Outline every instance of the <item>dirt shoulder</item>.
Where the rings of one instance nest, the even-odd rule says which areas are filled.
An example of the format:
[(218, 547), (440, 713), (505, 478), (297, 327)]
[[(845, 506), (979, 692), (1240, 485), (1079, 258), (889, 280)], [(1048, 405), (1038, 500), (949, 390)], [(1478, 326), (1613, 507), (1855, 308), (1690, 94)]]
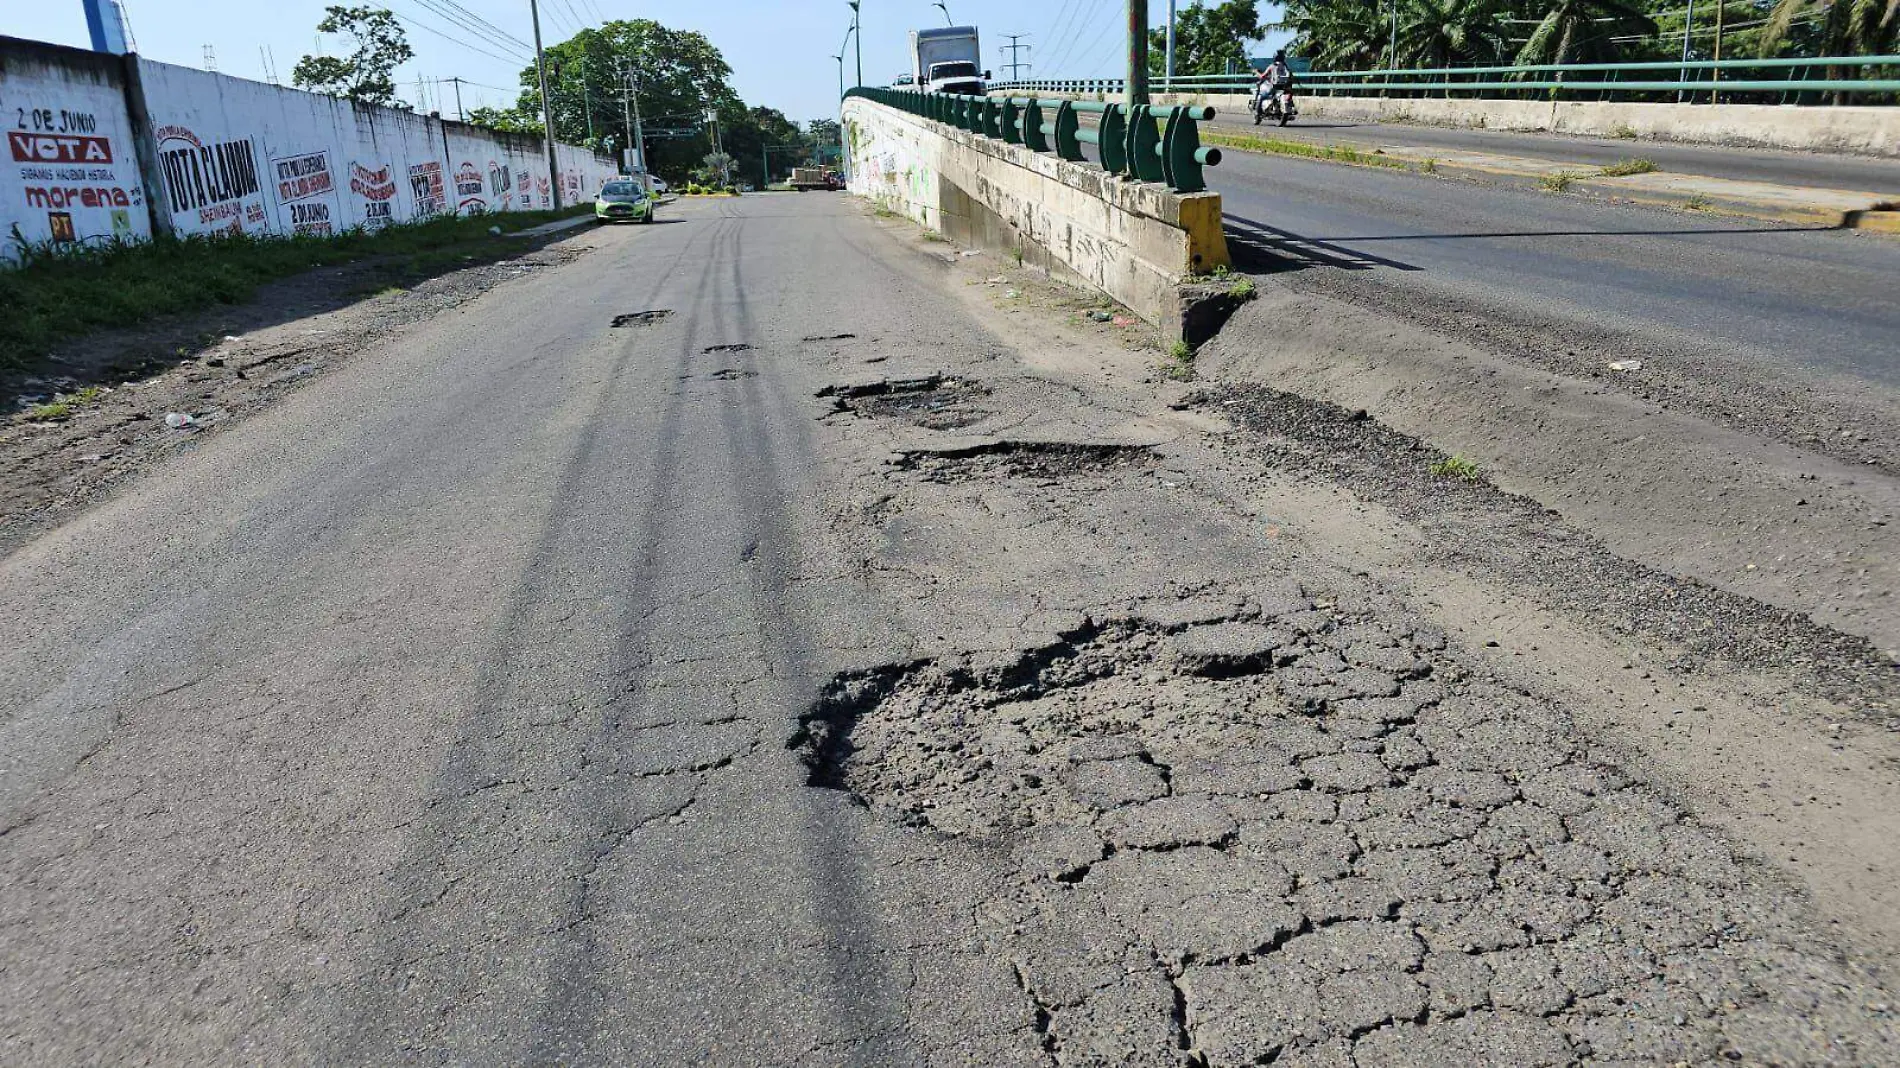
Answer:
[[(319, 269), (261, 286), (249, 302), (167, 317), (136, 328), (103, 331), (63, 345), (54, 355), (8, 377), (4, 387), (18, 409), (0, 425), (0, 550), (9, 551), (34, 534), (73, 516), (146, 468), (273, 403), (308, 379), (339, 368), (371, 346), (400, 339), (404, 330), (525, 274), (585, 255), (590, 239), (569, 233), (489, 244), (458, 255), (468, 265), (418, 279), (406, 262), (381, 259)], [(50, 402), (66, 408), (53, 418), (41, 417)]]

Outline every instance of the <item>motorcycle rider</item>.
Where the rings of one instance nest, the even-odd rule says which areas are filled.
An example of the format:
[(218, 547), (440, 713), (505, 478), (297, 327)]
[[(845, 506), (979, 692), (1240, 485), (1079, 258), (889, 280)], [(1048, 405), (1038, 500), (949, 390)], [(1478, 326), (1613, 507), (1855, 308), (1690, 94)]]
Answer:
[(1286, 60), (1285, 51), (1276, 51), (1271, 64), (1256, 77), (1256, 108), (1262, 104), (1273, 94), (1290, 91), (1294, 76)]

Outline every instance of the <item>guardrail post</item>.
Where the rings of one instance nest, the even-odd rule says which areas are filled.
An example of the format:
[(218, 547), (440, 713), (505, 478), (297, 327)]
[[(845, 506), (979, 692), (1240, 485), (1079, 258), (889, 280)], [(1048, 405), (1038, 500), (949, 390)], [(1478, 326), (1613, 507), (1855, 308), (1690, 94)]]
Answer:
[(1021, 123), (1021, 111), (1014, 98), (1005, 98), (1001, 108), (1002, 136), (1006, 143), (1015, 144), (1022, 144)]
[(1103, 111), (1098, 134), (1098, 143), (1103, 169), (1111, 174), (1124, 175), (1128, 172), (1127, 155), (1127, 123), (1122, 105), (1118, 103), (1108, 103)]
[(1040, 101), (1032, 97), (1026, 106), (1023, 124), (1023, 135), (1026, 146), (1035, 152), (1045, 152), (1049, 150), (1049, 144), (1043, 132), (1043, 119)]
[(1082, 151), (1077, 136), (1079, 125), (1079, 116), (1071, 102), (1065, 99), (1058, 106), (1054, 128), (1056, 154), (1063, 159), (1073, 161), (1085, 161), (1086, 157)]
[(1130, 174), (1139, 181), (1166, 182), (1166, 176), (1159, 150), (1161, 142), (1152, 105), (1138, 104), (1129, 107), (1129, 122), (1127, 134), (1127, 155)]

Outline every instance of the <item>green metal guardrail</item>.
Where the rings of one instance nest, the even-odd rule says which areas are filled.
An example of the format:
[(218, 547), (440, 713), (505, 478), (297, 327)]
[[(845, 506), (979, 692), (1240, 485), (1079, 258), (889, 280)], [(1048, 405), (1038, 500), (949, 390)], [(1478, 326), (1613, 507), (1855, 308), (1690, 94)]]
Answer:
[[(1349, 95), (1393, 92), (1442, 94), (1547, 91), (1552, 95), (1593, 92), (1607, 95), (1662, 92), (1837, 93), (1847, 95), (1900, 94), (1900, 78), (1814, 78), (1815, 71), (1876, 68), (1884, 72), (1900, 66), (1900, 55), (1875, 56), (1527, 65), (1426, 69), (1385, 69), (1345, 72), (1307, 72), (1296, 77), (1306, 93), (1318, 95)], [(1122, 78), (993, 83), (992, 90), (1108, 96), (1125, 92)], [(1248, 93), (1255, 82), (1252, 74), (1152, 80), (1149, 90), (1156, 93)], [(1790, 72), (1788, 77), (1728, 79), (1722, 73), (1733, 70)], [(1677, 71), (1677, 79), (1622, 79), (1629, 72)], [(1708, 75), (1691, 79), (1691, 71)], [(1600, 77), (1573, 78), (1574, 73)]]
[[(1139, 105), (1131, 109), (1120, 103), (967, 95), (862, 87), (849, 90), (845, 97), (858, 97), (1038, 152), (1050, 152), (1071, 162), (1090, 162), (1081, 145), (1096, 145), (1099, 165), (1107, 172), (1140, 181), (1163, 183), (1174, 192), (1191, 193), (1206, 189), (1202, 167), (1219, 165), (1221, 149), (1200, 146), (1197, 123), (1214, 118), (1214, 108)], [(1081, 115), (1099, 115), (1095, 127), (1082, 126)]]

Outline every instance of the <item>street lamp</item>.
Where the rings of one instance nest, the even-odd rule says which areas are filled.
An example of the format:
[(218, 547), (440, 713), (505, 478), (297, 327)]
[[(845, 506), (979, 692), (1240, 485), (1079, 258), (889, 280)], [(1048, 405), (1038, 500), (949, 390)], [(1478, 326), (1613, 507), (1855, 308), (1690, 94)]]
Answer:
[(939, 0), (933, 5), (945, 14), (947, 25), (953, 25), (954, 23), (948, 10), (946, 5), (943, 0)]
[(855, 45), (856, 79), (856, 85), (862, 87), (864, 83), (862, 77), (861, 25), (860, 16), (860, 0), (847, 0), (849, 6), (853, 12), (853, 20), (850, 32), (857, 34), (857, 40)]

